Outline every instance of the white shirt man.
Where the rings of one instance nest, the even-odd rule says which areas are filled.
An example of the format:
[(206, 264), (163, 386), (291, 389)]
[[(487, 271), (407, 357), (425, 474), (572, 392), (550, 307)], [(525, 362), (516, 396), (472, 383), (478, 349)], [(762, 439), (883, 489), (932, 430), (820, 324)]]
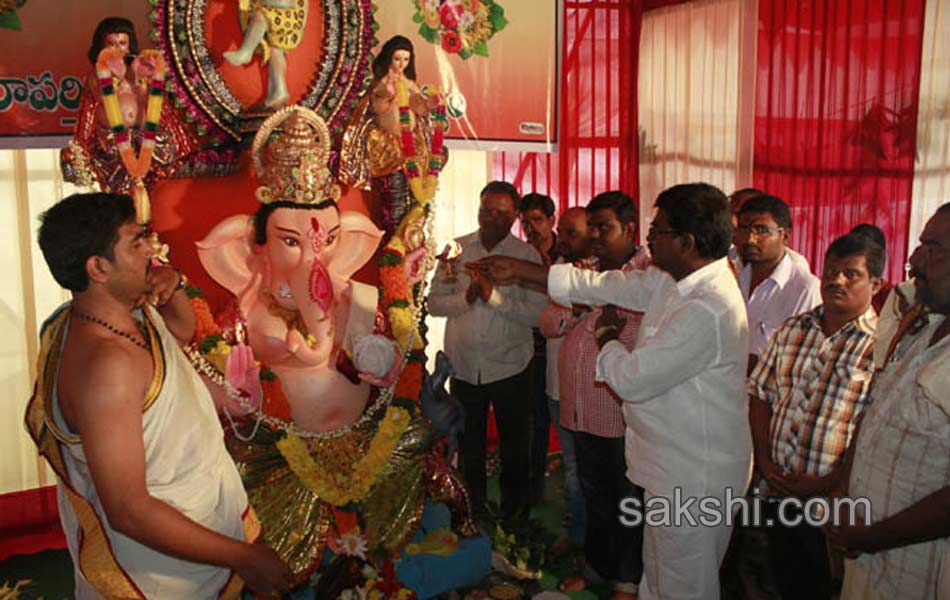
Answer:
[(745, 265), (739, 277), (739, 285), (746, 303), (749, 329), (749, 354), (759, 356), (764, 351), (770, 337), (786, 319), (810, 310), (821, 304), (820, 280), (810, 272), (807, 262), (796, 261), (787, 249), (785, 255), (769, 276), (750, 293), (751, 265)]
[[(531, 389), (532, 385), (530, 363), (534, 353), (533, 327), (537, 326), (540, 313), (548, 301), (542, 293), (513, 287), (500, 289), (476, 271), (471, 270), (449, 277), (449, 264), (444, 263), (434, 278), (427, 305), (432, 316), (446, 316), (445, 350), (455, 369), (450, 391), (463, 405), (465, 412), (465, 431), (460, 437), (460, 467), (470, 491), (473, 510), (477, 516), (484, 517), (486, 509), (487, 479), (485, 464), (487, 425), (489, 405), (493, 408), (498, 429), (502, 471), (500, 479), (502, 512), (504, 517), (521, 518), (527, 515), (530, 498)], [(534, 247), (513, 237), (509, 231), (517, 215), (518, 191), (508, 182), (492, 181), (480, 193), (479, 230), (456, 240), (463, 249), (457, 264), (465, 264), (491, 256), (502, 256), (524, 260), (536, 265), (543, 263)]]
[[(431, 315), (448, 317), (445, 329), (444, 348), (452, 363), (456, 378), (472, 384), (490, 383), (513, 376), (526, 368), (534, 353), (532, 327), (537, 326), (538, 317), (547, 301), (542, 294), (515, 287), (493, 289), (487, 302), (467, 303), (465, 293), (469, 278), (465, 273), (458, 274), (456, 282), (447, 283), (442, 268), (434, 277), (428, 303)], [(509, 234), (489, 252), (481, 242), (477, 231), (456, 239), (463, 250), (458, 260), (463, 264), (493, 254), (499, 254), (541, 263), (540, 255), (531, 246)]]

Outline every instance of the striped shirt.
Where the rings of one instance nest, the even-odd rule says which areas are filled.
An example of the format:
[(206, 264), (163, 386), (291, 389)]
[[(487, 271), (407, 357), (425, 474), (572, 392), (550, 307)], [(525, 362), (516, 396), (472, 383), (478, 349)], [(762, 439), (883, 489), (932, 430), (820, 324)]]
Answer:
[[(922, 330), (907, 334), (899, 343), (889, 363), (876, 376), (872, 403), (865, 416), (856, 443), (849, 485), (849, 496), (868, 498), (871, 508), (871, 523), (877, 523), (909, 508), (934, 493), (950, 486), (950, 337), (945, 337), (933, 346), (928, 345), (936, 330), (946, 317), (931, 314)], [(880, 597), (913, 600), (947, 598), (948, 587), (938, 588), (938, 582), (950, 565), (950, 551), (944, 538), (859, 556), (857, 560), (867, 575), (867, 583)], [(866, 590), (854, 590), (852, 597), (861, 598), (867, 596)]]
[(877, 317), (873, 307), (831, 335), (826, 337), (821, 328), (823, 305), (812, 310), (790, 318), (772, 335), (762, 358), (748, 380), (749, 394), (769, 404), (773, 412), (769, 430), (772, 459), (787, 473), (805, 473), (820, 476), (826, 475), (850, 443), (859, 415), (869, 403), (868, 393), (873, 372), (873, 354)]

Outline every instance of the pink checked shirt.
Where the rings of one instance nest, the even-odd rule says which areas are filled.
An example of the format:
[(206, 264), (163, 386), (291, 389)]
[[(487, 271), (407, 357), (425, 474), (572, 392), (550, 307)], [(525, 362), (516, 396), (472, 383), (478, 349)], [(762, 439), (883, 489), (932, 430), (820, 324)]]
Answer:
[[(564, 337), (557, 357), (560, 406), (560, 425), (566, 429), (611, 438), (624, 437), (625, 427), (622, 412), (622, 401), (605, 382), (594, 382), (597, 357), (599, 353), (594, 333), (595, 324), (601, 313), (601, 307), (596, 307), (580, 317), (573, 317), (571, 309), (552, 302), (541, 312), (539, 327), (542, 334), (549, 338)], [(628, 351), (634, 348), (643, 313), (618, 309), (618, 313), (627, 320), (618, 339)], [(631, 259), (622, 267), (622, 271), (643, 270), (652, 264), (647, 247), (640, 247)], [(555, 359), (549, 355), (548, 360)]]

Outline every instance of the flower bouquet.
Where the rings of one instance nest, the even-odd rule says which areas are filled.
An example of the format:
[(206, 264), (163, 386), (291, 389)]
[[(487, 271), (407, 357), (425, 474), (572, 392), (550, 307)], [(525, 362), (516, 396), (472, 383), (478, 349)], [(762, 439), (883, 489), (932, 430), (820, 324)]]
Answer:
[(463, 59), (467, 59), (473, 55), (488, 57), (488, 40), (507, 25), (502, 6), (492, 0), (413, 0), (416, 11), (413, 17), (413, 21), (420, 24), (419, 34), (430, 43), (441, 45), (442, 49)]

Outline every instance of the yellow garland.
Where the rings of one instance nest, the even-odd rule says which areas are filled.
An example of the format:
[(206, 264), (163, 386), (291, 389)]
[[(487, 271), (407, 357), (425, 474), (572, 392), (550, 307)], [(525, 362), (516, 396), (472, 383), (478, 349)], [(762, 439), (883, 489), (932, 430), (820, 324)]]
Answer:
[[(115, 89), (106, 94), (106, 88), (102, 87), (102, 104), (110, 127), (116, 134), (118, 150), (122, 163), (135, 181), (133, 196), (135, 203), (138, 223), (145, 224), (151, 220), (149, 198), (143, 180), (150, 169), (156, 143), (152, 136), (145, 135), (137, 157), (133, 149), (123, 118)], [(97, 58), (96, 67), (97, 76), (100, 80), (115, 79), (115, 75), (107, 63), (114, 60), (124, 60), (124, 54), (120, 49), (108, 47), (102, 50)], [(160, 121), (164, 95), (149, 93), (146, 108), (146, 125), (153, 124), (156, 130)], [(140, 57), (151, 57), (155, 63), (155, 72), (151, 78), (158, 83), (165, 81), (166, 67), (163, 56), (156, 50), (143, 50)]]
[[(438, 176), (428, 172), (429, 164), (416, 164), (419, 171), (419, 176), (407, 176), (408, 183), (413, 196), (421, 205), (425, 205), (433, 200), (438, 186)], [(399, 108), (404, 109), (409, 108), (410, 98), (410, 89), (408, 83), (405, 79), (399, 79), (396, 83), (396, 103)], [(442, 104), (439, 87), (430, 85), (428, 93), (439, 97), (439, 103)], [(418, 161), (418, 154), (408, 158)]]
[[(387, 305), (387, 311), (393, 336), (403, 351), (424, 349), (425, 344), (418, 330), (417, 298), (413, 297), (410, 289), (409, 294), (404, 297), (392, 297), (384, 293), (384, 301)], [(425, 221), (425, 211), (420, 204), (415, 204), (405, 215), (396, 230), (396, 234), (391, 237), (385, 249), (398, 254), (403, 257), (411, 251), (406, 241), (407, 231), (413, 226)], [(395, 288), (386, 284), (390, 278), (403, 278), (403, 264), (380, 267), (380, 277), (385, 293)], [(404, 307), (392, 304), (397, 300), (403, 300), (408, 304)]]
[(408, 427), (409, 423), (409, 413), (404, 409), (390, 405), (379, 424), (379, 428), (364, 456), (356, 463), (348, 476), (342, 473), (333, 474), (324, 468), (319, 468), (314, 461), (307, 445), (301, 438), (289, 432), (286, 437), (275, 443), (278, 449), (284, 457), (290, 468), (307, 487), (322, 500), (338, 507), (362, 500), (372, 487), (379, 474), (388, 462), (397, 443)]

